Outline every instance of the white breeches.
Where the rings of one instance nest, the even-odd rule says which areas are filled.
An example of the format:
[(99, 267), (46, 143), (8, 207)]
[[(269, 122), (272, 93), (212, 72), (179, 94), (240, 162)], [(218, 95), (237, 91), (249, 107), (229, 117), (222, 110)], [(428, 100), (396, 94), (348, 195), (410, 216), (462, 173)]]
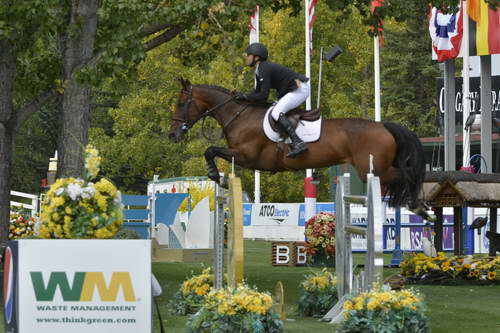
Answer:
[(300, 86), (296, 89), (288, 93), (281, 98), (274, 107), (272, 111), (272, 115), (273, 119), (278, 120), (280, 113), (286, 113), (291, 110), (298, 107), (300, 105), (309, 97), (310, 93), (310, 80), (307, 82), (300, 82)]

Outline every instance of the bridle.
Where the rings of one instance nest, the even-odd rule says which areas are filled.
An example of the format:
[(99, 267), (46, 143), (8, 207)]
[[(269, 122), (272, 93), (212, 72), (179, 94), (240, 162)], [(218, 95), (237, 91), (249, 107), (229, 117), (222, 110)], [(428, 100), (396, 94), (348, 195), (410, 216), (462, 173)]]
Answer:
[[(201, 112), (197, 103), (194, 104), (199, 114), (194, 120), (188, 121), (188, 111), (194, 99), (192, 90), (193, 86), (189, 86), (188, 90), (182, 90), (181, 93), (188, 96), (188, 100), (184, 103), (182, 111), (182, 119), (176, 117), (172, 117), (172, 121), (175, 121), (181, 123), (181, 130), (186, 133), (195, 123), (209, 115), (219, 108), (223, 106), (235, 98), (232, 96), (224, 101), (209, 109), (204, 112)], [(248, 103), (243, 108), (234, 115), (227, 123), (222, 126), (223, 130), (237, 118), (248, 106)]]

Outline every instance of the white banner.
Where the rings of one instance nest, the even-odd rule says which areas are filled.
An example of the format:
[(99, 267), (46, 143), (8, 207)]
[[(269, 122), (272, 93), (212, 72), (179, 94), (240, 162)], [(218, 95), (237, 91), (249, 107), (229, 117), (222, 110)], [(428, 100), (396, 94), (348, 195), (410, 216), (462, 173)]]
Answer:
[(151, 332), (151, 244), (149, 240), (21, 240), (19, 246), (19, 333), (89, 333), (110, 333), (115, 332), (124, 333)]
[(300, 208), (298, 204), (288, 204), (284, 203), (282, 204), (272, 203), (270, 204), (254, 204), (252, 208), (251, 221), (251, 226), (298, 226), (299, 210)]

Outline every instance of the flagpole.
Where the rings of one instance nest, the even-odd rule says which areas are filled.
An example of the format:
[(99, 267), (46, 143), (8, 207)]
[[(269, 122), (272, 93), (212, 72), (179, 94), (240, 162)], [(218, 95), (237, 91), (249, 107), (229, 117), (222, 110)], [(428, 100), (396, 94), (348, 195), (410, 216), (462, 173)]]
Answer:
[[(305, 4), (305, 68), (306, 72), (305, 75), (310, 79), (311, 79), (310, 56), (310, 33), (309, 20), (310, 20), (309, 13), (309, 0), (304, 0)], [(309, 96), (306, 101), (306, 110), (311, 110), (311, 96)], [(309, 168), (308, 171), (310, 170)]]
[[(252, 21), (252, 26), (255, 30), (255, 34), (254, 35), (252, 39), (252, 30), (250, 33), (250, 44), (252, 43), (259, 42), (260, 36), (260, 26), (260, 8), (258, 5), (255, 7), (254, 18)], [(260, 182), (260, 172), (259, 170), (255, 170), (254, 175), (254, 203), (260, 203), (261, 201)], [(256, 81), (254, 84), (256, 85)]]
[[(314, 181), (312, 176), (313, 174), (312, 169), (306, 169), (306, 176), (304, 179), (304, 217), (306, 221), (315, 215), (316, 211), (316, 185), (312, 182)], [(310, 55), (311, 51), (310, 46), (310, 25), (309, 8), (310, 0), (304, 0), (305, 24), (305, 64), (306, 76), (312, 81), (311, 75), (310, 60)], [(309, 96), (306, 101), (306, 110), (311, 111), (311, 96)]]
[(470, 96), (469, 67), (469, 27), (468, 10), (467, 1), (464, 0), (463, 3), (463, 39), (462, 43), (463, 47), (463, 68), (462, 72), (463, 82), (462, 96), (463, 116), (463, 155), (462, 166), (469, 166), (470, 154), (470, 132), (471, 126), (467, 129), (465, 129), (465, 125), (468, 118), (470, 114), (470, 101), (469, 94)]
[(374, 68), (375, 100), (375, 121), (381, 121), (381, 98), (380, 93), (381, 95), (380, 82), (380, 52), (379, 37), (378, 35), (374, 37)]

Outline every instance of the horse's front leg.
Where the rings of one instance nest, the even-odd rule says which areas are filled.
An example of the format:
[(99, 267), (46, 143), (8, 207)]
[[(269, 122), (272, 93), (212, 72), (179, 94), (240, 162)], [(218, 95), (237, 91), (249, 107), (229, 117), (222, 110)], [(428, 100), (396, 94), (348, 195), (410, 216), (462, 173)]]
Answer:
[(232, 158), (236, 158), (238, 154), (237, 150), (233, 149), (226, 148), (220, 147), (212, 147), (207, 148), (204, 155), (207, 162), (208, 168), (208, 177), (212, 180), (219, 184), (220, 184), (220, 177), (219, 172), (217, 166), (215, 162), (215, 157), (219, 157), (230, 162), (232, 161)]

